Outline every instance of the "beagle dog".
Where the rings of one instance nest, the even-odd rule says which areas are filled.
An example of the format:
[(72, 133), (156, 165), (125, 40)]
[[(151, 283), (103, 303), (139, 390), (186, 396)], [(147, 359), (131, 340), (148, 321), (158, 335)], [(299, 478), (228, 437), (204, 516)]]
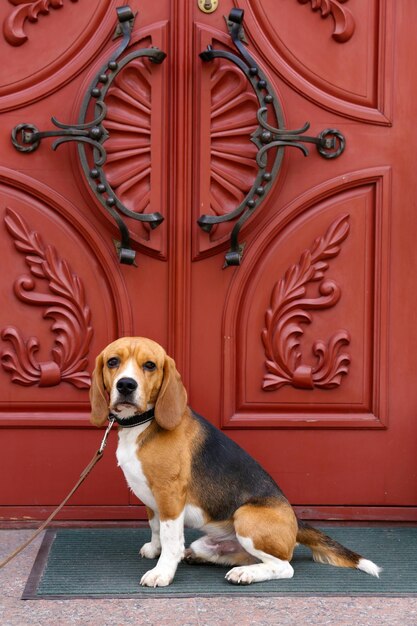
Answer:
[[(232, 566), (225, 576), (230, 583), (241, 584), (292, 577), (294, 572), (290, 563), (296, 543), (306, 544), (312, 551), (314, 560), (342, 567), (356, 568), (374, 576), (379, 576), (380, 568), (372, 562), (347, 549), (326, 535), (297, 518), (290, 504), (274, 481), (253, 458), (223, 433), (187, 406), (187, 394), (173, 360), (160, 345), (149, 339), (124, 337), (108, 345), (97, 358), (90, 393), (93, 424), (99, 427), (105, 424), (110, 414), (119, 424), (117, 459), (130, 488), (146, 506), (151, 530), (151, 540), (140, 548), (140, 556), (151, 559), (159, 558), (155, 567), (144, 574), (140, 585), (153, 587), (169, 585), (173, 579), (179, 562), (183, 559), (189, 562), (207, 562)], [(205, 534), (184, 551), (184, 526), (202, 530)]]

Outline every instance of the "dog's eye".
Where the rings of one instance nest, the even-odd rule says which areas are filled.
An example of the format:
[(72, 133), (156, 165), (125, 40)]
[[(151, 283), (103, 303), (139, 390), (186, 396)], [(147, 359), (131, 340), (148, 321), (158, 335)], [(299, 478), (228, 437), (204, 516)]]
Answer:
[(107, 362), (107, 366), (110, 368), (115, 368), (119, 366), (120, 364), (120, 359), (116, 357), (111, 357)]
[(156, 365), (155, 363), (151, 361), (148, 361), (144, 363), (143, 366), (144, 369), (149, 371), (153, 371), (156, 369)]

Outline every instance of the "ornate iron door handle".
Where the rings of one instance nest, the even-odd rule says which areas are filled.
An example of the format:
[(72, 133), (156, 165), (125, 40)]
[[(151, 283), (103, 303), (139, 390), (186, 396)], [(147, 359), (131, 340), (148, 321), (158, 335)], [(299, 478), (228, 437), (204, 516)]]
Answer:
[[(225, 256), (225, 266), (240, 265), (243, 253), (243, 244), (239, 244), (239, 234), (242, 227), (266, 197), (274, 182), (280, 169), (284, 147), (296, 147), (306, 156), (310, 153), (304, 143), (314, 143), (320, 155), (326, 159), (338, 158), (345, 148), (345, 138), (338, 129), (325, 129), (316, 137), (304, 135), (310, 126), (308, 122), (300, 129), (290, 130), (285, 128), (283, 116), (279, 101), (270, 82), (242, 42), (244, 38), (243, 23), (244, 11), (240, 9), (232, 9), (228, 18), (228, 28), (233, 43), (241, 56), (224, 50), (213, 49), (211, 45), (199, 55), (204, 62), (209, 62), (216, 58), (222, 58), (233, 62), (245, 74), (255, 93), (259, 104), (257, 115), (258, 127), (251, 136), (251, 140), (258, 148), (256, 159), (258, 172), (251, 188), (241, 203), (231, 212), (223, 216), (203, 215), (198, 219), (198, 224), (204, 231), (209, 232), (215, 224), (239, 218), (231, 231), (231, 247)], [(267, 152), (275, 148), (276, 154), (271, 167), (267, 167)], [(268, 118), (271, 108), (278, 123), (277, 128), (269, 123)]]
[[(119, 228), (121, 239), (118, 255), (121, 263), (133, 265), (135, 260), (135, 252), (131, 247), (128, 229), (120, 214), (142, 222), (148, 222), (153, 229), (160, 225), (164, 218), (159, 212), (147, 214), (137, 213), (128, 209), (119, 199), (107, 180), (103, 167), (106, 161), (107, 155), (103, 145), (110, 135), (102, 125), (107, 113), (105, 98), (112, 83), (120, 71), (135, 58), (146, 57), (153, 63), (161, 64), (167, 55), (156, 47), (140, 49), (120, 58), (130, 43), (135, 17), (129, 5), (116, 8), (118, 20), (116, 35), (123, 35), (120, 45), (93, 79), (83, 100), (79, 116), (78, 124), (72, 125), (63, 124), (54, 117), (50, 120), (60, 130), (40, 131), (33, 124), (23, 123), (16, 126), (11, 133), (13, 146), (20, 152), (29, 153), (37, 150), (43, 138), (58, 137), (51, 146), (55, 151), (61, 144), (73, 141), (78, 142), (78, 151), (81, 164), (89, 185), (97, 199), (110, 214)], [(94, 109), (95, 119), (86, 123), (87, 111), (92, 100), (95, 101)], [(88, 161), (86, 151), (86, 144), (93, 148), (93, 168)]]

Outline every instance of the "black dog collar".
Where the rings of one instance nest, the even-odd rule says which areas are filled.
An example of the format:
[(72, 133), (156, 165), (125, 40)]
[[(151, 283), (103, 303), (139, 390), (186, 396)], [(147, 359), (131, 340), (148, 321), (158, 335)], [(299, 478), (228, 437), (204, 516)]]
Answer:
[(154, 408), (152, 408), (147, 411), (143, 413), (139, 414), (135, 414), (127, 418), (119, 418), (116, 414), (112, 413), (109, 414), (109, 419), (114, 419), (117, 423), (119, 425), (124, 428), (131, 428), (141, 424), (145, 423), (154, 419)]

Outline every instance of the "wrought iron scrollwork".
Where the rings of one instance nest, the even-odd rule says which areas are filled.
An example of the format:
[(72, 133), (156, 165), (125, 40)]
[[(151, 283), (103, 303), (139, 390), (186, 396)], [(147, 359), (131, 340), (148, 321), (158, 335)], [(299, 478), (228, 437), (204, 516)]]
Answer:
[[(155, 64), (163, 63), (166, 53), (155, 47), (140, 49), (120, 58), (130, 43), (135, 17), (129, 5), (116, 8), (118, 21), (115, 35), (123, 37), (120, 45), (93, 79), (83, 100), (77, 124), (71, 125), (59, 122), (55, 117), (51, 118), (52, 123), (60, 130), (42, 131), (32, 124), (23, 123), (16, 126), (11, 135), (13, 145), (20, 152), (29, 153), (37, 150), (43, 138), (58, 137), (51, 146), (55, 150), (64, 143), (77, 141), (79, 158), (90, 187), (96, 197), (113, 218), (119, 228), (121, 240), (118, 246), (119, 262), (132, 265), (135, 261), (135, 252), (131, 247), (128, 229), (120, 213), (135, 220), (148, 223), (152, 229), (160, 225), (164, 218), (159, 212), (147, 213), (137, 213), (127, 208), (117, 196), (108, 181), (103, 167), (107, 157), (104, 143), (110, 135), (103, 125), (107, 110), (105, 102), (106, 94), (119, 72), (134, 59), (146, 57)], [(87, 112), (92, 101), (95, 101), (94, 109), (95, 119), (86, 122)], [(93, 149), (93, 168), (89, 163), (86, 152), (87, 144)]]
[[(325, 129), (315, 137), (303, 134), (311, 127), (308, 121), (301, 129), (291, 130), (286, 129), (280, 104), (272, 86), (267, 77), (244, 45), (243, 17), (245, 12), (240, 9), (231, 9), (227, 22), (231, 39), (240, 56), (225, 50), (215, 49), (211, 46), (199, 54), (204, 63), (220, 58), (230, 61), (240, 68), (250, 83), (258, 99), (259, 107), (257, 114), (258, 127), (251, 136), (251, 140), (258, 149), (256, 160), (258, 171), (252, 186), (241, 203), (231, 212), (226, 215), (203, 215), (199, 217), (198, 224), (205, 232), (210, 232), (214, 225), (238, 218), (231, 232), (231, 246), (225, 257), (225, 267), (241, 264), (244, 244), (239, 244), (239, 234), (242, 227), (264, 200), (271, 188), (278, 174), (283, 157), (284, 147), (296, 147), (306, 156), (310, 153), (304, 143), (314, 143), (318, 152), (325, 159), (338, 158), (345, 148), (345, 137), (338, 129)], [(272, 165), (268, 166), (267, 152), (272, 149), (277, 149)], [(270, 124), (268, 118), (272, 112), (277, 122), (277, 127)]]

